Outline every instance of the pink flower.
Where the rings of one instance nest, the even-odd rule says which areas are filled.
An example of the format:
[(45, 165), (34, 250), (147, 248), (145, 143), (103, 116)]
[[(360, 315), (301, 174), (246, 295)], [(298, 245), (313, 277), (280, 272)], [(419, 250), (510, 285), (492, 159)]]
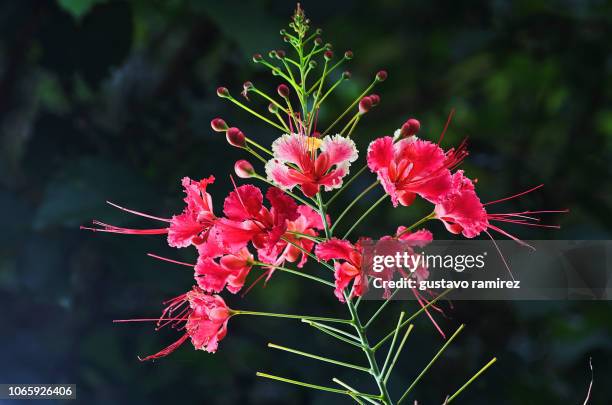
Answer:
[(306, 262), (308, 257), (304, 250), (309, 252), (313, 249), (315, 242), (307, 237), (300, 235), (309, 235), (315, 237), (319, 235), (318, 230), (323, 230), (324, 226), (320, 215), (310, 207), (301, 204), (298, 208), (299, 217), (293, 221), (287, 221), (287, 230), (283, 237), (284, 240), (279, 240), (272, 250), (262, 249), (258, 250), (258, 256), (261, 261), (267, 263), (277, 266), (281, 266), (286, 262), (298, 262), (297, 266), (301, 269)]
[(345, 302), (344, 293), (345, 288), (353, 281), (353, 284), (351, 296), (361, 296), (365, 291), (365, 286), (366, 280), (364, 280), (361, 269), (362, 257), (362, 251), (360, 241), (354, 246), (348, 241), (334, 238), (328, 241), (323, 242), (317, 245), (315, 249), (315, 253), (318, 258), (324, 260), (331, 260), (333, 259), (342, 260), (342, 262), (337, 261), (334, 263), (335, 273), (335, 283), (336, 287), (334, 292), (336, 296), (341, 302)]
[(487, 213), (485, 206), (515, 198), (536, 190), (544, 185), (540, 185), (523, 192), (506, 198), (482, 204), (475, 191), (473, 182), (468, 178), (464, 176), (463, 171), (459, 170), (452, 177), (452, 191), (440, 203), (436, 204), (434, 212), (436, 218), (442, 221), (448, 231), (455, 234), (461, 233), (468, 238), (472, 238), (491, 229), (521, 244), (527, 245), (516, 237), (493, 224), (492, 222), (500, 222), (547, 228), (558, 228), (560, 226), (540, 224), (537, 215), (547, 213), (565, 213), (569, 210), (546, 210), (505, 213)]
[(375, 140), (368, 146), (367, 163), (371, 171), (376, 173), (384, 189), (391, 197), (394, 206), (400, 204), (407, 206), (411, 204), (417, 194), (423, 198), (433, 203), (439, 203), (450, 190), (451, 184), (451, 175), (449, 169), (459, 163), (466, 154), (462, 147), (456, 151), (451, 149), (447, 154), (437, 145), (428, 141), (420, 140), (415, 135), (395, 142), (392, 137), (383, 137)]
[(199, 287), (208, 292), (221, 292), (225, 286), (229, 292), (236, 294), (242, 288), (253, 264), (253, 257), (249, 252), (247, 248), (243, 248), (236, 254), (228, 254), (221, 257), (217, 261), (208, 256), (200, 255), (195, 268), (195, 278)]
[(157, 359), (168, 355), (190, 338), (195, 350), (204, 350), (213, 354), (217, 349), (218, 342), (224, 338), (227, 332), (227, 324), (231, 315), (231, 311), (220, 296), (207, 294), (195, 286), (192, 290), (171, 300), (159, 319), (157, 323), (159, 328), (169, 325), (176, 329), (185, 329), (186, 333), (175, 342), (157, 353), (140, 359), (142, 361)]
[(463, 175), (463, 171), (459, 169), (452, 177), (451, 191), (443, 200), (436, 204), (434, 212), (436, 218), (442, 221), (448, 231), (455, 234), (461, 233), (468, 238), (472, 238), (478, 235), (487, 229), (489, 225), (487, 212), (475, 192), (473, 182), (468, 178)]
[(317, 193), (322, 185), (327, 192), (341, 186), (343, 177), (347, 175), (349, 171), (350, 163), (356, 160), (358, 155), (354, 142), (350, 139), (338, 135), (325, 137), (321, 139), (295, 134), (285, 134), (273, 142), (272, 149), (274, 156), (266, 165), (266, 172), (269, 179), (284, 189), (289, 190), (299, 185), (305, 196), (312, 197)]
[(186, 247), (192, 244), (199, 244), (205, 241), (208, 236), (208, 232), (216, 220), (216, 218), (212, 210), (212, 199), (210, 195), (206, 190), (208, 185), (214, 183), (214, 177), (210, 176), (209, 178), (198, 181), (194, 181), (187, 177), (182, 178), (182, 183), (186, 196), (184, 199), (186, 206), (181, 214), (173, 216), (171, 222), (168, 234), (168, 244), (173, 247)]
[(269, 188), (266, 194), (266, 198), (270, 202), (271, 208), (266, 208), (263, 204), (263, 195), (259, 189), (251, 185), (242, 185), (228, 195), (224, 203), (224, 211), (226, 218), (219, 220), (216, 225), (217, 235), (223, 246), (231, 252), (235, 252), (245, 246), (250, 240), (257, 249), (267, 249), (271, 251), (287, 229), (287, 221), (296, 220), (299, 216), (298, 207), (294, 200), (285, 194), (280, 189), (273, 187)]
[[(158, 217), (137, 211), (131, 210), (109, 202), (109, 204), (121, 210), (143, 217), (167, 223), (170, 225), (164, 228), (142, 229), (124, 228), (111, 225), (96, 220), (92, 222), (100, 228), (81, 227), (81, 229), (103, 232), (144, 235), (167, 234), (167, 241), (170, 246), (179, 248), (188, 246), (192, 244), (196, 245), (207, 244), (209, 234), (217, 219), (212, 210), (212, 198), (206, 190), (207, 186), (214, 182), (214, 176), (198, 181), (194, 181), (186, 177), (181, 180), (186, 195), (184, 199), (186, 206), (182, 213), (174, 216), (170, 219)], [(211, 243), (209, 250), (216, 250), (215, 243)]]

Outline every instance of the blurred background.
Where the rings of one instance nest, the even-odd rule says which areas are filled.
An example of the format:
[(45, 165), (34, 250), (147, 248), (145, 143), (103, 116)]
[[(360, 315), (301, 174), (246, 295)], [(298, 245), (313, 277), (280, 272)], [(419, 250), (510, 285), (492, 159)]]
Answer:
[[(251, 61), (251, 54), (285, 47), (278, 30), (287, 26), (295, 4), (287, 1), (185, 1), (24, 0), (0, 2), (0, 273), (0, 383), (77, 383), (80, 403), (285, 404), (351, 403), (345, 398), (255, 378), (258, 370), (325, 385), (335, 376), (372, 392), (369, 377), (265, 348), (267, 341), (358, 362), (361, 354), (337, 344), (302, 323), (244, 317), (231, 320), (227, 337), (213, 356), (185, 345), (168, 358), (152, 363), (140, 363), (136, 356), (155, 352), (178, 338), (173, 330), (154, 331), (154, 324), (112, 324), (113, 319), (158, 316), (164, 300), (188, 290), (193, 282), (191, 271), (146, 257), (147, 251), (193, 262), (193, 250), (169, 250), (161, 238), (87, 233), (78, 228), (95, 218), (118, 225), (145, 227), (151, 224), (104, 204), (106, 200), (164, 217), (182, 210), (181, 177), (217, 176), (217, 181), (210, 189), (219, 213), (235, 160), (246, 157), (210, 129), (210, 119), (220, 116), (267, 145), (279, 135), (214, 95), (216, 87), (225, 85), (237, 96), (245, 79), (273, 92), (280, 81)], [(506, 228), (526, 239), (609, 239), (612, 231), (612, 47), (612, 2), (599, 0), (455, 2), (353, 1), (303, 1), (313, 27), (324, 28), (323, 40), (333, 43), (338, 55), (350, 48), (356, 56), (348, 65), (354, 79), (340, 86), (319, 118), (328, 123), (351, 102), (383, 67), (390, 78), (375, 89), (383, 101), (364, 118), (354, 135), (362, 150), (372, 138), (389, 134), (411, 116), (422, 120), (422, 137), (437, 140), (451, 108), (457, 111), (443, 144), (448, 148), (468, 136), (471, 155), (462, 167), (477, 180), (483, 201), (503, 197), (544, 182), (546, 187), (499, 209), (572, 209), (569, 215), (549, 217), (563, 226), (560, 231)], [(457, 302), (438, 320), (446, 331), (466, 322), (466, 330), (431, 369), (414, 392), (420, 404), (439, 404), (494, 355), (500, 361), (458, 399), (461, 404), (582, 404), (590, 379), (588, 360), (592, 356), (595, 375), (592, 404), (609, 403), (612, 396), (612, 307), (609, 302)], [(343, 314), (344, 308), (327, 292), (280, 273), (264, 288), (257, 287), (243, 299), (225, 294), (229, 304), (240, 308), (291, 313)], [(444, 342), (424, 317), (418, 321), (395, 372), (391, 393), (397, 398)], [(418, 202), (410, 209), (379, 208), (359, 229), (359, 234), (381, 236), (400, 224), (410, 224), (429, 211)], [(373, 180), (373, 175), (362, 176), (336, 206), (341, 208)], [(396, 322), (389, 314), (377, 323), (373, 336), (385, 334)], [(378, 190), (354, 208), (355, 216), (362, 213), (382, 192)], [(392, 303), (393, 312), (417, 310), (415, 303)], [(449, 236), (438, 223), (427, 225), (441, 239)], [(375, 309), (376, 303), (363, 303), (364, 314)], [(253, 100), (254, 107), (265, 109), (266, 105)]]

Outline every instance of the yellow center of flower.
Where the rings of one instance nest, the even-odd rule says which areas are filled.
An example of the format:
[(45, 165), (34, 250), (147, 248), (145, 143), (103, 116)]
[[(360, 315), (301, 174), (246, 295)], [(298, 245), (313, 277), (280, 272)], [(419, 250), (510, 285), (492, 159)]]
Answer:
[(317, 150), (320, 146), (322, 142), (320, 138), (314, 137), (307, 137), (307, 145), (308, 151), (312, 153), (313, 152)]

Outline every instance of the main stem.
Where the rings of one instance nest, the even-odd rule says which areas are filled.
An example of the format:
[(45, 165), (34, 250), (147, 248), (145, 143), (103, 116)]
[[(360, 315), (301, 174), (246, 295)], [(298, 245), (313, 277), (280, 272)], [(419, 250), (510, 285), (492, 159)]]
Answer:
[[(393, 405), (391, 398), (387, 388), (386, 383), (377, 362), (374, 349), (371, 346), (368, 340), (365, 327), (362, 324), (356, 306), (350, 296), (350, 294), (345, 292), (344, 295), (346, 304), (348, 308), (351, 318), (350, 324), (353, 326), (357, 333), (357, 336), (367, 359), (370, 369), (370, 373), (373, 377), (380, 392), (380, 401), (386, 405)], [(328, 226), (325, 205), (323, 202), (320, 192), (317, 196), (318, 210), (324, 225), (326, 237), (328, 240), (333, 236)]]

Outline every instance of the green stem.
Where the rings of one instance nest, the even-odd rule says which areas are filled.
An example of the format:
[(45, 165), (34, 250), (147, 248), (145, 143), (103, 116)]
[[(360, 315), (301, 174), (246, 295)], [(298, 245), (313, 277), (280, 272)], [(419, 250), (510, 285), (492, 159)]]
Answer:
[(384, 380), (383, 378), (384, 383), (387, 383), (388, 379), (389, 378), (394, 367), (405, 344), (407, 339), (413, 328), (413, 324), (410, 324), (405, 333), (400, 344), (388, 369), (384, 374)]
[(253, 262), (253, 266), (254, 265), (262, 267), (266, 267), (273, 268), (277, 270), (295, 275), (309, 279), (320, 283), (328, 286), (335, 287), (334, 283), (328, 281), (312, 275), (295, 270), (280, 266), (278, 266), (261, 262)]
[(411, 231), (415, 228), (431, 219), (435, 217), (435, 212), (433, 212), (422, 218), (413, 224), (408, 227), (404, 230), (395, 236), (396, 239), (400, 237), (404, 234)]
[(247, 137), (245, 137), (246, 142), (254, 146), (264, 152), (272, 156), (273, 156), (273, 153), (268, 149), (262, 146), (258, 143)]
[(359, 194), (356, 198), (351, 201), (341, 213), (336, 220), (331, 228), (332, 233), (334, 231), (336, 227), (344, 217), (354, 205), (370, 191), (374, 188), (379, 184), (379, 181), (376, 181), (369, 186)]
[(322, 317), (303, 315), (284, 314), (276, 313), (261, 312), (240, 310), (231, 310), (231, 315), (250, 315), (266, 317), (284, 318), (295, 319), (304, 319), (316, 321), (320, 321), (333, 323), (352, 324), (352, 320), (345, 319)]
[(374, 350), (370, 346), (368, 339), (365, 333), (365, 330), (361, 324), (357, 311), (352, 302), (349, 296), (345, 292), (345, 300), (352, 318), (354, 328), (357, 332), (363, 346), (366, 357), (370, 366), (371, 372), (374, 378), (380, 393), (380, 399), (384, 405), (392, 405), (391, 398), (385, 383), (383, 382), (381, 373), (376, 359)]
[(292, 384), (323, 391), (346, 395), (350, 396), (355, 395), (362, 397), (367, 398), (379, 399), (379, 396), (370, 394), (352, 392), (348, 390), (342, 390), (329, 387), (312, 384), (277, 376), (276, 376), (261, 372), (257, 372), (256, 374), (258, 377), (262, 377), (279, 381)]
[(405, 312), (402, 311), (398, 320), (394, 335), (393, 336), (392, 342), (388, 350), (386, 358), (381, 371), (381, 375), (384, 376), (386, 373), (387, 367), (391, 358), (392, 353), (395, 346), (395, 343), (397, 339), (400, 329), (403, 318), (405, 316)]
[(370, 213), (388, 197), (387, 193), (378, 200), (359, 217), (357, 220), (345, 234), (342, 239), (346, 239), (352, 232)]
[(340, 331), (340, 330), (332, 328), (326, 325), (306, 320), (302, 321), (318, 330), (335, 338), (339, 340), (357, 347), (362, 348), (361, 344), (353, 340), (347, 338), (343, 336), (338, 333), (331, 331), (333, 330)]
[(399, 288), (398, 288), (386, 299), (385, 300), (378, 309), (371, 317), (365, 325), (364, 328), (368, 328), (374, 321), (387, 305), (391, 302), (394, 297), (400, 290)]
[(357, 171), (350, 179), (345, 182), (341, 188), (337, 190), (331, 198), (327, 201), (326, 206), (327, 208), (352, 182), (366, 170), (368, 166), (366, 165), (365, 165)]
[[(332, 381), (345, 388), (356, 394), (359, 394), (359, 391), (350, 386), (337, 378), (332, 378)], [(379, 405), (379, 403), (369, 398), (365, 397), (364, 400), (374, 405)]]
[[(402, 328), (413, 320), (419, 315), (433, 305), (439, 300), (452, 291), (452, 289), (447, 289), (439, 295), (434, 299), (424, 306), (423, 306), (410, 317), (401, 324)], [(374, 350), (378, 350), (385, 342), (393, 336), (394, 331), (392, 331), (378, 342), (373, 348)]]
[(324, 131), (323, 136), (329, 133), (330, 130), (356, 105), (357, 105), (362, 98), (375, 86), (378, 81), (375, 79), (357, 98), (353, 101), (339, 117)]
[(358, 115), (350, 129), (347, 135), (345, 136), (349, 139), (355, 129), (360, 120), (362, 115)]
[(288, 352), (306, 357), (333, 364), (369, 373), (370, 369), (365, 367), (328, 358), (323, 356), (317, 355), (278, 345), (272, 343), (268, 343), (268, 347)]
[(260, 119), (278, 129), (284, 132), (284, 128), (272, 121), (253, 110), (240, 102), (234, 98), (228, 95), (227, 99), (238, 106)]
[(411, 391), (430, 368), (446, 349), (458, 335), (462, 331), (465, 326), (463, 323), (446, 342), (421, 372), (414, 380), (400, 398), (397, 403), (398, 405), (405, 400), (408, 395)]
[(455, 398), (464, 390), (483, 373), (497, 361), (497, 359), (493, 358), (471, 378), (458, 390), (451, 396), (446, 400), (447, 405), (449, 403)]

